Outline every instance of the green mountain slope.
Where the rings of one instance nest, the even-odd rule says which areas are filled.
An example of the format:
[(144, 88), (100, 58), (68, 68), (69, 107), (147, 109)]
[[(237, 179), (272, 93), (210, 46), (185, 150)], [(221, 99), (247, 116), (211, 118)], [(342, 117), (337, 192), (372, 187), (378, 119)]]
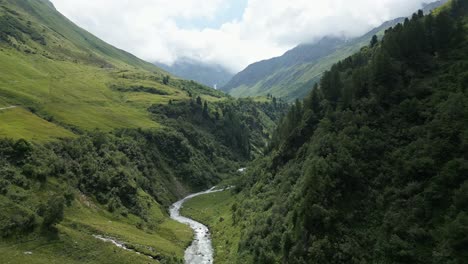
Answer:
[[(315, 84), (319, 81), (323, 73), (327, 70), (334, 64), (357, 52), (363, 47), (368, 45), (373, 35), (377, 35), (381, 37), (386, 29), (404, 21), (404, 18), (399, 18), (387, 22), (358, 38), (347, 40), (331, 37), (326, 37), (314, 44), (303, 44), (287, 52), (283, 55), (279, 57), (255, 63), (249, 66), (244, 70), (236, 75), (221, 89), (234, 96), (239, 97), (243, 97), (263, 95), (264, 96), (269, 94), (292, 101), (298, 98), (304, 98)], [(443, 0), (431, 4), (426, 6), (424, 11), (429, 12), (447, 1)]]
[[(191, 204), (198, 211), (190, 210), (199, 219), (205, 219), (218, 231), (225, 221), (234, 225), (217, 234), (218, 244), (223, 245), (222, 258), (229, 254), (236, 257), (219, 263), (454, 263), (467, 263), (468, 195), (468, 1), (459, 0), (438, 10), (435, 15), (424, 16), (420, 13), (389, 30), (380, 42), (336, 64), (324, 74), (319, 87), (311, 92), (303, 102), (296, 103), (281, 123), (271, 144), (271, 154), (252, 163), (243, 178), (236, 183), (235, 196), (227, 201), (230, 211), (226, 213), (226, 206), (214, 200), (215, 208), (207, 208), (198, 200)], [(208, 209), (213, 215), (203, 215)]]
[[(21, 106), (48, 120), (66, 127), (81, 130), (91, 130), (95, 129), (110, 130), (115, 128), (134, 127), (150, 128), (159, 126), (150, 117), (146, 109), (153, 103), (166, 103), (170, 100), (189, 100), (189, 91), (193, 96), (198, 94), (219, 98), (223, 95), (211, 89), (182, 80), (174, 78), (164, 82), (166, 73), (152, 65), (139, 59), (128, 53), (107, 44), (75, 25), (55, 10), (49, 1), (19, 0), (12, 1), (2, 0), (0, 4), (0, 84), (0, 97), (4, 104)], [(23, 126), (27, 126), (29, 122), (25, 120)], [(16, 136), (13, 132), (9, 136)]]
[[(260, 154), (286, 104), (266, 99), (235, 100), (209, 87), (174, 77), (156, 67), (105, 43), (73, 24), (54, 9), (48, 0), (0, 0), (0, 263), (182, 263), (184, 250), (192, 240), (192, 233), (189, 228), (170, 219), (167, 210), (171, 203), (190, 192), (207, 188), (229, 178), (250, 159)], [(121, 249), (102, 238), (118, 241), (130, 250)]]

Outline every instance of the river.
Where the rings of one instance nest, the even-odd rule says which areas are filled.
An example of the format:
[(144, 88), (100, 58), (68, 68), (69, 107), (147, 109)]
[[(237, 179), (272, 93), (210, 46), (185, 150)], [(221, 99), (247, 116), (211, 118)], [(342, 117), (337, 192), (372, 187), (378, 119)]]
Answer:
[(212, 245), (210, 232), (208, 227), (194, 220), (180, 215), (180, 210), (183, 206), (184, 202), (194, 197), (206, 194), (223, 191), (226, 189), (219, 189), (215, 190), (215, 186), (209, 190), (200, 193), (192, 194), (177, 202), (172, 205), (170, 209), (170, 217), (175, 220), (181, 223), (188, 225), (193, 229), (195, 234), (194, 239), (191, 245), (186, 249), (184, 257), (186, 264), (204, 264), (213, 263), (213, 249)]

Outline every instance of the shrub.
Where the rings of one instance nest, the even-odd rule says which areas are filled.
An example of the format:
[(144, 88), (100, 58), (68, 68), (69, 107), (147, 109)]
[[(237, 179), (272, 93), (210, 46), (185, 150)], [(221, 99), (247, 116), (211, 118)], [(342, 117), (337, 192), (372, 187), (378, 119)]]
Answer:
[(61, 196), (54, 196), (50, 198), (49, 199), (45, 207), (43, 218), (43, 226), (47, 228), (50, 228), (59, 223), (63, 220), (64, 216), (64, 209), (65, 199)]

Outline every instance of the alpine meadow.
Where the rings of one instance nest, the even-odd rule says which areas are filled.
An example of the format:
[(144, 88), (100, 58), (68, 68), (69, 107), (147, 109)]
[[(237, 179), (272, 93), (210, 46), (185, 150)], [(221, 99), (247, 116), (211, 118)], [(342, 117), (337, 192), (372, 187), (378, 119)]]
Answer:
[(468, 264), (468, 0), (433, 1), (429, 0), (342, 1), (328, 0), (297, 1), (227, 0), (200, 2), (196, 1), (20, 0), (0, 0), (0, 264), (99, 263), (274, 264), (391, 264)]

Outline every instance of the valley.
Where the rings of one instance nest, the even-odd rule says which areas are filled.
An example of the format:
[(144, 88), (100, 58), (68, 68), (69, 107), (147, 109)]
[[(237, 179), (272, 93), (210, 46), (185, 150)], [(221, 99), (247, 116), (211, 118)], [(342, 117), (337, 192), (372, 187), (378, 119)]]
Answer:
[[(468, 0), (435, 1), (411, 16), (391, 20), (363, 36), (349, 41), (325, 36), (313, 44), (300, 45), (283, 56), (253, 64), (228, 82), (229, 72), (219, 71), (222, 65), (206, 65), (187, 59), (164, 70), (100, 39), (61, 14), (50, 0), (0, 0), (0, 263), (91, 263), (280, 264), (402, 263), (447, 264), (467, 264), (468, 191)], [(210, 86), (219, 81), (227, 83), (223, 92)], [(173, 36), (166, 34), (166, 40), (177, 52)], [(235, 20), (227, 28), (239, 33)], [(202, 53), (201, 42), (195, 42), (195, 51)], [(197, 29), (182, 29), (196, 36)], [(213, 33), (214, 29), (204, 29), (200, 34)], [(175, 32), (177, 23), (167, 23)], [(169, 73), (177, 68), (181, 74)], [(144, 17), (153, 19), (153, 12)]]
[[(50, 2), (45, 0), (1, 0), (0, 5), (0, 234), (0, 253), (5, 263), (147, 263), (149, 255), (155, 263), (179, 263), (183, 261), (185, 248), (192, 244), (191, 228), (170, 219), (169, 208), (172, 203), (192, 192), (202, 190), (231, 176), (240, 165), (259, 155), (275, 124), (287, 106), (266, 98), (235, 100), (218, 91), (191, 81), (183, 80), (102, 41), (74, 24), (58, 12)], [(111, 240), (124, 244), (120, 249)]]

